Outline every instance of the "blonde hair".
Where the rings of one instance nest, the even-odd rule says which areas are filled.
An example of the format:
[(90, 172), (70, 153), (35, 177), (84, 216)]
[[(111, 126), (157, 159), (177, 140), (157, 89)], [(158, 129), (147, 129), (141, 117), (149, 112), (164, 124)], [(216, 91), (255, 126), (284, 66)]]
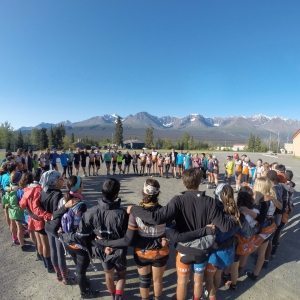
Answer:
[[(271, 195), (272, 184), (270, 180), (266, 177), (260, 177), (255, 180), (255, 181), (253, 189), (255, 195), (258, 195), (265, 196)], [(257, 200), (258, 202), (261, 197), (258, 197), (256, 196), (255, 199), (257, 205)]]

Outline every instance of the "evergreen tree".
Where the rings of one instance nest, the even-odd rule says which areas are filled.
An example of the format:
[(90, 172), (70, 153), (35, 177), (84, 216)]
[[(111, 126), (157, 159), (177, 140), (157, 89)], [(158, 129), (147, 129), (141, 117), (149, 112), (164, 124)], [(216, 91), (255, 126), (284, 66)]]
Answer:
[(72, 131), (71, 138), (71, 143), (75, 143), (75, 136), (73, 132)]
[(258, 152), (262, 151), (262, 142), (259, 136), (256, 136), (255, 140), (255, 144), (254, 151)]
[(248, 140), (248, 151), (257, 151), (255, 150), (256, 148), (256, 137), (251, 133)]
[(123, 125), (120, 117), (119, 115), (116, 121), (115, 130), (114, 139), (114, 143), (119, 146), (123, 147)]
[(41, 130), (40, 128), (40, 139), (38, 145), (39, 148), (41, 149), (45, 149), (49, 147), (49, 141), (47, 133), (47, 129), (46, 128), (42, 128)]
[(40, 146), (41, 142), (40, 143), (41, 137), (41, 131), (39, 129), (35, 128), (33, 128), (30, 135), (30, 140), (31, 144), (37, 146), (37, 148), (42, 149)]
[(57, 146), (57, 144), (55, 134), (53, 129), (51, 126), (49, 136), (49, 147), (52, 148), (56, 148)]
[(13, 143), (14, 145), (14, 140), (13, 129), (10, 124), (6, 121), (7, 122), (1, 123), (0, 128), (0, 148), (3, 148), (7, 150), (15, 150), (15, 147), (12, 147)]
[(147, 128), (146, 129), (145, 142), (145, 146), (149, 148), (153, 147), (154, 145), (154, 131), (153, 127), (149, 127)]
[(24, 146), (24, 142), (23, 135), (21, 131), (22, 130), (19, 130), (16, 142), (16, 147), (19, 148), (23, 148)]
[(189, 134), (186, 132), (185, 132), (182, 137), (181, 139), (182, 147), (183, 145), (183, 150), (188, 150), (190, 145), (190, 138), (191, 138)]

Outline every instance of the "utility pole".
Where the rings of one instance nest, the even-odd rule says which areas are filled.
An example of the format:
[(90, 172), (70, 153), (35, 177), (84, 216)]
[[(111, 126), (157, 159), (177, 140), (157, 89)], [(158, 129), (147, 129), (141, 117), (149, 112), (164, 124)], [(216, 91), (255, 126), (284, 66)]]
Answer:
[(277, 144), (277, 153), (279, 153), (280, 141), (279, 132), (278, 130)]

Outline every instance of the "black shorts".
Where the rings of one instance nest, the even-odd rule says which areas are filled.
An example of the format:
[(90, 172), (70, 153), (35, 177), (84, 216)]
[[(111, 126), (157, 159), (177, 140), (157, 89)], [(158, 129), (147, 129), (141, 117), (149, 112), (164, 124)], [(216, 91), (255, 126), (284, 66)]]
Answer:
[(105, 163), (107, 168), (110, 167), (111, 163), (110, 161), (106, 161)]
[(94, 166), (95, 164), (95, 162), (89, 162), (89, 166)]
[(122, 166), (122, 162), (118, 162), (118, 164), (117, 162), (118, 166)]
[(76, 169), (79, 169), (79, 162), (74, 162), (74, 165)]
[(100, 167), (100, 160), (96, 160), (95, 163), (96, 166), (99, 167)]
[(127, 252), (126, 251), (114, 262), (101, 262), (102, 266), (104, 270), (104, 271), (108, 271), (114, 268), (117, 271), (125, 271), (127, 267), (127, 260), (126, 256)]
[(178, 166), (177, 164), (178, 168), (182, 169), (183, 168), (183, 164), (178, 164)]
[(86, 167), (86, 162), (81, 162), (81, 167), (84, 168)]
[(43, 235), (47, 235), (45, 231), (45, 229), (40, 229), (42, 230), (35, 230), (35, 232), (36, 232)]
[(134, 254), (134, 259), (137, 266), (143, 267), (147, 266), (160, 267), (164, 267), (167, 263), (169, 256), (170, 255), (167, 255), (159, 259), (145, 259), (140, 257), (136, 254)]

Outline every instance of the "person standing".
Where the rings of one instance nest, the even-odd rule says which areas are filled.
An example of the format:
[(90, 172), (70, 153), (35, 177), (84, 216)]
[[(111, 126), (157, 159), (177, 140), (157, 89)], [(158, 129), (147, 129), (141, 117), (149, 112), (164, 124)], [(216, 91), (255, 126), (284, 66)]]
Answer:
[(68, 175), (69, 177), (73, 175), (73, 168), (74, 154), (72, 149), (69, 149), (67, 156), (68, 154)]
[(96, 176), (100, 175), (99, 174), (101, 163), (102, 161), (103, 163), (103, 159), (102, 154), (98, 149), (96, 149), (95, 154), (95, 160), (96, 172)]
[(146, 163), (147, 154), (146, 154), (144, 149), (142, 149), (142, 151), (139, 155), (140, 161), (141, 159), (140, 166), (140, 173), (143, 177), (144, 176)]
[[(236, 220), (225, 214), (223, 210), (217, 206), (215, 199), (205, 195), (205, 192), (199, 191), (199, 186), (201, 182), (201, 172), (196, 169), (192, 168), (184, 171), (182, 177), (183, 183), (187, 189), (183, 194), (175, 196), (169, 201), (167, 205), (154, 211), (147, 211), (141, 207), (136, 206), (128, 207), (127, 211), (140, 219), (149, 226), (161, 224), (175, 220), (176, 230), (181, 234), (186, 233), (187, 235), (192, 231), (196, 231), (203, 232), (203, 228), (207, 228), (207, 235), (211, 229), (207, 225), (213, 224), (223, 232), (231, 230), (236, 224)], [(177, 252), (176, 260), (177, 276), (177, 284), (176, 297), (181, 300), (186, 299), (187, 287), (189, 280), (191, 267), (194, 269), (194, 299), (200, 299), (202, 293), (203, 277), (204, 271), (208, 258), (208, 254), (195, 247), (191, 247), (179, 242), (175, 244)]]
[(76, 176), (78, 176), (79, 172), (80, 163), (81, 159), (81, 152), (79, 148), (77, 148), (75, 153), (74, 154), (74, 165), (76, 172)]
[(138, 162), (139, 156), (136, 152), (135, 150), (132, 156), (132, 162), (133, 170), (134, 174), (139, 174), (138, 169)]
[(127, 170), (127, 174), (129, 174), (130, 167), (132, 159), (133, 159), (129, 152), (130, 151), (127, 151), (124, 156), (124, 160), (125, 164), (124, 168), (124, 172), (125, 174)]
[(112, 158), (111, 152), (109, 148), (108, 148), (104, 154), (103, 158), (106, 166), (107, 171), (107, 175), (110, 175), (110, 171)]
[(68, 166), (68, 155), (66, 154), (64, 148), (59, 156), (61, 163), (62, 169), (63, 167), (63, 173), (62, 175), (65, 179), (66, 175), (66, 174)]
[(88, 156), (89, 158), (89, 154), (86, 148), (84, 148), (84, 149), (81, 153), (81, 165), (84, 175), (83, 173), (83, 177), (86, 177), (87, 176), (86, 169), (86, 161)]
[(94, 149), (91, 149), (91, 151), (89, 155), (89, 165), (88, 169), (89, 167), (88, 173), (89, 171), (89, 176), (91, 176), (91, 167), (93, 170), (93, 176), (95, 176), (96, 175), (95, 170), (95, 159), (96, 155), (95, 154)]
[(53, 153), (51, 153), (49, 159), (50, 157), (51, 166), (52, 170), (54, 170), (58, 171), (57, 160), (59, 157), (59, 153), (58, 155), (56, 148), (55, 150), (54, 148)]
[(173, 178), (176, 178), (177, 176), (177, 156), (178, 154), (173, 148), (170, 155), (171, 157), (171, 162), (172, 172)]

